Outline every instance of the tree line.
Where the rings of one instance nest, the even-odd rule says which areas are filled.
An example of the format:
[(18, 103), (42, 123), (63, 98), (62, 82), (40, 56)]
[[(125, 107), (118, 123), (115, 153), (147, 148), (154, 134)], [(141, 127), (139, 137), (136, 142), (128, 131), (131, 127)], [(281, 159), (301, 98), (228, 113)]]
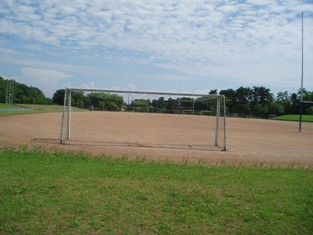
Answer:
[[(89, 93), (85, 95), (83, 92), (79, 91), (71, 92), (71, 105), (75, 107), (82, 108), (86, 108), (95, 110), (118, 111), (124, 110), (125, 111), (155, 112), (162, 113), (178, 113), (184, 110), (192, 110), (200, 112), (202, 110), (206, 110), (215, 111), (216, 101), (211, 98), (207, 97), (202, 97), (195, 99), (189, 97), (171, 98), (165, 99), (164, 97), (160, 97), (156, 99), (134, 99), (126, 101), (123, 97), (116, 94), (100, 93)], [(53, 102), (62, 105), (64, 102), (64, 90), (60, 89), (55, 92), (53, 96)]]
[[(133, 111), (156, 112), (172, 113), (180, 111), (184, 108), (193, 110), (197, 113), (206, 110), (215, 113), (215, 101), (202, 97), (194, 99), (189, 97), (173, 98), (165, 99), (163, 96), (156, 99), (137, 99), (133, 100), (129, 103), (119, 95), (99, 93), (93, 93), (85, 94), (82, 92), (73, 92), (72, 97), (72, 105), (81, 108), (91, 108), (99, 110), (119, 111), (117, 110)], [(237, 89), (231, 89), (221, 90), (219, 94), (226, 96), (226, 101), (227, 115), (237, 114), (239, 116), (245, 117), (249, 116), (254, 117), (267, 117), (272, 114), (274, 115), (291, 114), (298, 114), (300, 109), (300, 91), (294, 93), (282, 92), (278, 92), (276, 96), (267, 88), (262, 86), (255, 86), (253, 87), (240, 87)], [(13, 87), (13, 103), (24, 104), (56, 104), (63, 105), (64, 93), (64, 89), (60, 89), (56, 91), (51, 99), (46, 97), (41, 90), (35, 87), (25, 85), (15, 81)], [(5, 103), (7, 96), (7, 87), (8, 81), (0, 76), (0, 103)], [(303, 101), (313, 101), (313, 92), (303, 89)], [(303, 108), (303, 114), (313, 115), (313, 106), (307, 103)], [(211, 90), (208, 94), (218, 94), (216, 90)]]
[[(116, 111), (120, 110), (131, 111), (153, 112), (174, 113), (181, 112), (185, 109), (193, 110), (196, 113), (200, 113), (203, 111), (208, 111), (214, 114), (216, 110), (216, 101), (206, 96), (194, 99), (189, 97), (173, 98), (165, 99), (164, 97), (160, 97), (157, 99), (134, 99), (128, 105), (126, 102), (121, 96), (103, 93), (91, 93), (86, 95), (82, 92), (72, 92), (72, 105), (81, 108), (89, 108), (92, 106), (93, 109), (101, 110)], [(290, 94), (286, 91), (282, 92), (278, 92), (276, 96), (274, 96), (269, 89), (262, 86), (255, 86), (251, 88), (247, 87), (240, 87), (236, 90), (232, 89), (221, 90), (219, 94), (226, 96), (226, 103), (227, 115), (235, 115), (243, 117), (261, 117), (266, 118), (270, 115), (295, 114), (299, 114), (300, 104), (300, 92)], [(52, 99), (54, 103), (63, 104), (64, 94), (64, 90), (57, 90)], [(308, 101), (313, 101), (313, 92), (307, 91), (304, 88), (303, 93), (303, 100)], [(304, 105), (303, 114), (313, 115), (313, 105)], [(211, 90), (208, 94), (218, 94), (216, 90)]]
[[(241, 116), (248, 116), (265, 117), (271, 114), (279, 115), (286, 114), (298, 114), (300, 109), (301, 90), (296, 93), (292, 93), (290, 94), (286, 91), (282, 92), (278, 92), (276, 96), (271, 93), (269, 89), (262, 86), (254, 86), (253, 88), (245, 87), (241, 87), (236, 90), (230, 89), (220, 91), (220, 95), (225, 95), (226, 99), (226, 105), (229, 113), (237, 113)], [(303, 101), (313, 101), (313, 92), (307, 91), (303, 88)], [(304, 114), (313, 115), (313, 106), (309, 104), (305, 105), (304, 103), (303, 108)]]
[[(35, 87), (25, 85), (15, 81), (10, 80), (6, 80), (0, 76), (0, 103), (6, 103), (7, 100), (9, 95), (12, 96), (12, 103), (25, 104), (50, 104), (52, 103), (52, 99), (46, 98), (43, 92), (39, 89)], [(10, 85), (12, 87), (8, 87), (9, 81), (12, 81)]]

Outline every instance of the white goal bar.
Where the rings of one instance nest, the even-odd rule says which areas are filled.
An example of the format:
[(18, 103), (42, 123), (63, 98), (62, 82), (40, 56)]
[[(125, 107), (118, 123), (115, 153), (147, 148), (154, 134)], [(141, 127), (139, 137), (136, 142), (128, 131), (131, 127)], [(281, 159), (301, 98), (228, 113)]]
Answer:
[[(99, 89), (65, 88), (64, 97), (64, 105), (62, 117), (61, 128), (60, 143), (65, 144), (70, 144), (74, 141), (82, 141), (93, 136), (99, 136), (103, 133), (105, 136), (107, 130), (117, 128), (121, 126), (128, 129), (128, 124), (115, 123), (116, 119), (111, 117), (110, 122), (104, 120), (109, 116), (118, 115), (122, 116), (128, 112), (128, 120), (132, 119), (135, 113), (137, 113), (137, 118), (151, 119), (145, 115), (150, 115), (156, 120), (155, 123), (150, 123), (149, 125), (163, 124), (162, 118), (171, 118), (174, 127), (169, 126), (168, 128), (175, 128), (168, 135), (186, 136), (182, 143), (194, 150), (198, 146), (205, 146), (205, 138), (209, 139), (214, 129), (214, 139), (211, 144), (226, 152), (226, 112), (225, 97), (221, 95), (201, 94), (166, 92), (137, 91)], [(147, 139), (134, 141), (140, 146), (149, 146), (153, 145), (158, 146), (164, 145), (169, 146), (180, 146), (178, 139), (171, 138), (169, 144), (163, 144), (162, 138), (158, 138), (161, 143), (152, 143), (151, 140), (156, 138), (149, 138), (147, 135)], [(129, 133), (121, 133), (121, 130), (115, 129), (110, 135), (105, 137), (103, 141), (111, 143), (115, 141), (115, 135), (119, 135), (117, 139), (129, 143), (135, 136), (126, 139)], [(76, 121), (79, 114), (87, 117), (88, 123), (79, 124), (72, 122), (72, 116)], [(104, 100), (111, 96), (121, 98), (122, 102), (117, 105), (111, 100)], [(134, 128), (129, 128), (136, 131), (142, 128), (149, 129), (151, 126), (141, 127), (145, 124), (136, 123)], [(162, 109), (157, 109), (154, 104), (161, 101), (168, 106)], [(80, 128), (85, 125), (90, 134), (89, 136), (85, 135), (85, 131)], [(81, 95), (84, 101), (77, 102), (77, 94)], [(156, 113), (165, 114), (155, 118)], [(113, 113), (109, 106), (114, 108)], [(128, 102), (123, 98), (128, 97)], [(77, 132), (78, 128), (80, 132), (78, 136)], [(209, 133), (207, 137), (205, 137), (205, 133)], [(87, 126), (93, 124), (98, 126)], [(139, 141), (146, 141), (144, 144)], [(76, 110), (72, 112), (74, 106)], [(176, 115), (167, 116), (174, 113)], [(142, 135), (143, 131), (137, 135)], [(95, 134), (98, 130), (100, 134)], [(213, 120), (215, 115), (215, 124)], [(207, 125), (204, 124), (207, 119)], [(104, 128), (102, 132), (99, 129)], [(165, 127), (164, 131), (168, 131)], [(181, 130), (186, 127), (186, 130)], [(91, 130), (95, 131), (92, 134)], [(107, 139), (109, 137), (113, 140)], [(175, 127), (175, 124), (179, 125)], [(94, 141), (100, 141), (95, 139)]]

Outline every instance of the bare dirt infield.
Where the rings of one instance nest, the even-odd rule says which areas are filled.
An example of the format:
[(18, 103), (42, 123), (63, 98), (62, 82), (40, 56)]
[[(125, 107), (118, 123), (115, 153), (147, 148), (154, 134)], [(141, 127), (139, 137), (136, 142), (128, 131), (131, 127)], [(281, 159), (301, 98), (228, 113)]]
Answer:
[[(0, 117), (0, 147), (11, 146), (15, 147), (20, 145), (35, 146), (39, 145), (49, 149), (56, 149), (80, 151), (84, 151), (97, 154), (106, 154), (119, 157), (126, 155), (131, 159), (138, 157), (144, 157), (148, 159), (161, 161), (165, 160), (182, 162), (187, 160), (191, 162), (207, 162), (218, 163), (222, 162), (241, 163), (263, 163), (267, 165), (276, 165), (287, 166), (291, 164), (307, 166), (313, 166), (313, 123), (303, 123), (303, 129), (302, 133), (298, 133), (298, 122), (293, 122), (253, 119), (227, 118), (227, 152), (186, 149), (160, 148), (116, 146), (110, 145), (103, 146), (77, 145), (61, 145), (57, 142), (60, 137), (61, 117), (62, 113), (44, 113), (42, 114), (34, 114), (7, 116)], [(171, 132), (172, 135), (162, 135), (163, 130), (157, 124), (157, 116), (149, 116), (149, 114), (140, 114), (136, 113), (125, 116), (128, 120), (132, 117), (144, 125), (148, 119), (155, 119), (143, 130), (146, 130), (145, 134), (139, 133), (137, 128), (131, 129), (132, 127), (120, 126), (121, 129), (130, 128), (129, 136), (122, 135), (117, 128), (113, 129), (106, 125), (105, 134), (114, 138), (117, 136), (123, 136), (123, 141), (128, 140), (149, 142), (157, 138), (165, 142), (175, 141), (171, 138), (176, 134)], [(187, 115), (181, 115), (186, 119), (186, 123), (197, 123), (191, 128), (198, 128), (192, 139), (201, 139), (196, 135), (206, 134), (201, 132), (201, 123), (199, 117)], [(76, 113), (77, 117), (82, 116), (75, 120), (81, 129), (85, 126), (86, 122), (98, 124), (89, 118), (83, 113)], [(166, 121), (168, 126), (173, 126), (177, 125), (177, 115), (169, 115)], [(107, 113), (112, 120), (116, 120), (123, 113)], [(94, 137), (99, 134), (95, 129), (92, 135), (87, 132), (79, 132)], [(193, 135), (190, 130), (186, 131), (188, 136)], [(146, 133), (154, 133), (154, 135), (150, 135)], [(186, 124), (185, 126), (179, 128), (186, 128)]]

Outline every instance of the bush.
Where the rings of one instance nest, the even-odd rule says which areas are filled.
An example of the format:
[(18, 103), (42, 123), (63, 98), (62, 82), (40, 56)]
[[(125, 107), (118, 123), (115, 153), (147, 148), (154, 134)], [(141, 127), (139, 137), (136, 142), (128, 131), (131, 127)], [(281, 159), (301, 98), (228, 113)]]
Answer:
[(306, 110), (306, 114), (311, 115), (313, 115), (313, 106), (312, 106), (307, 109)]
[(107, 102), (106, 107), (108, 111), (118, 111), (119, 109), (117, 105), (117, 104), (112, 101), (108, 101), (110, 102)]
[(271, 103), (268, 108), (268, 112), (272, 114), (280, 115), (285, 114), (284, 107), (282, 104), (275, 102), (276, 103)]

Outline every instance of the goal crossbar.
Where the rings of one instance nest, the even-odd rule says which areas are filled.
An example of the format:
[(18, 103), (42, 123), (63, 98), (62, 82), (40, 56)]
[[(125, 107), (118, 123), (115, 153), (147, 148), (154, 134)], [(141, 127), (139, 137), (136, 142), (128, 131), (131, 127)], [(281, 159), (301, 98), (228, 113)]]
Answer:
[(203, 94), (185, 93), (165, 92), (161, 92), (143, 91), (123, 90), (119, 90), (101, 89), (95, 89), (87, 88), (89, 89), (79, 88), (65, 88), (65, 90), (74, 91), (94, 92), (116, 93), (123, 94), (140, 94), (155, 95), (174, 96), (180, 96), (195, 97), (199, 97), (208, 96), (216, 98), (219, 97), (223, 97), (223, 95), (207, 94)]
[[(98, 127), (109, 129), (113, 129), (117, 126), (128, 126), (133, 124), (115, 124), (115, 120), (108, 122), (103, 120), (110, 115), (122, 115), (128, 112), (128, 119), (132, 117), (130, 112), (137, 112), (142, 118), (151, 119), (143, 115), (154, 114), (158, 112), (152, 104), (152, 101), (162, 98), (167, 105), (171, 100), (180, 100), (186, 97), (187, 101), (191, 101), (195, 104), (193, 115), (184, 115), (185, 113), (181, 111), (180, 107), (160, 112), (167, 115), (174, 114), (179, 116), (169, 116), (175, 120), (173, 125), (180, 120), (185, 120), (169, 133), (171, 135), (186, 135), (186, 140), (182, 142), (191, 149), (194, 149), (193, 146), (202, 146), (211, 145), (205, 143), (204, 139), (210, 139), (209, 135), (214, 135), (214, 142), (211, 144), (221, 150), (226, 151), (226, 114), (225, 97), (221, 95), (201, 94), (166, 92), (138, 91), (99, 89), (65, 88), (64, 97), (64, 106), (62, 116), (60, 142), (62, 144), (71, 144), (72, 142), (83, 141), (91, 142), (85, 138), (89, 138), (94, 135), (91, 129), (101, 129)], [(88, 123), (102, 122), (97, 126), (89, 127), (84, 123), (90, 135), (89, 137), (80, 137), (72, 136), (72, 129), (77, 133), (75, 130), (77, 124), (72, 124), (72, 116), (79, 116), (79, 114), (86, 116), (93, 111), (93, 114)], [(157, 142), (152, 144), (149, 139), (149, 134), (153, 135), (153, 131), (146, 133), (150, 127), (154, 125), (158, 128), (154, 123), (149, 122), (149, 126), (141, 127), (146, 125), (142, 120), (142, 123), (137, 122), (134, 131), (140, 135), (147, 136), (147, 139), (135, 141), (138, 146), (163, 146)], [(103, 101), (99, 102), (104, 94), (125, 95), (132, 96), (131, 105), (129, 99), (127, 104), (123, 97), (123, 103), (116, 106), (116, 112), (112, 113), (108, 108), (108, 104)], [(72, 95), (76, 92), (82, 93), (87, 103), (82, 104), (78, 111), (72, 112)], [(116, 135), (128, 145), (134, 146), (129, 139), (122, 139), (127, 137), (130, 133), (124, 133), (116, 129), (110, 137), (114, 140)], [(141, 101), (145, 99), (150, 107), (146, 106), (131, 107), (136, 100)], [(165, 146), (179, 146), (180, 144), (173, 138), (170, 143), (162, 144)], [(203, 115), (203, 107), (213, 116)], [(113, 140), (103, 138), (105, 143), (112, 143)], [(145, 133), (137, 131), (141, 128), (147, 129)], [(195, 116), (195, 119), (186, 120), (191, 116)], [(98, 95), (97, 99), (92, 97), (93, 94)], [(85, 107), (96, 107), (91, 110)], [(97, 112), (96, 120), (92, 120)], [(84, 134), (83, 131), (79, 131), (81, 136)], [(185, 126), (190, 129), (182, 130)], [(160, 120), (166, 116), (159, 116)], [(215, 115), (215, 122), (211, 120)], [(156, 121), (158, 124), (163, 121)], [(203, 104), (198, 104), (203, 100)], [(133, 131), (133, 126), (129, 128)], [(103, 135), (107, 134), (103, 130)], [(195, 136), (191, 139), (189, 136)], [(94, 141), (99, 143), (98, 139)], [(196, 122), (203, 123), (205, 124), (199, 124)], [(97, 104), (92, 102), (98, 102)], [(207, 107), (202, 106), (207, 105)], [(76, 105), (77, 109), (77, 100)]]

